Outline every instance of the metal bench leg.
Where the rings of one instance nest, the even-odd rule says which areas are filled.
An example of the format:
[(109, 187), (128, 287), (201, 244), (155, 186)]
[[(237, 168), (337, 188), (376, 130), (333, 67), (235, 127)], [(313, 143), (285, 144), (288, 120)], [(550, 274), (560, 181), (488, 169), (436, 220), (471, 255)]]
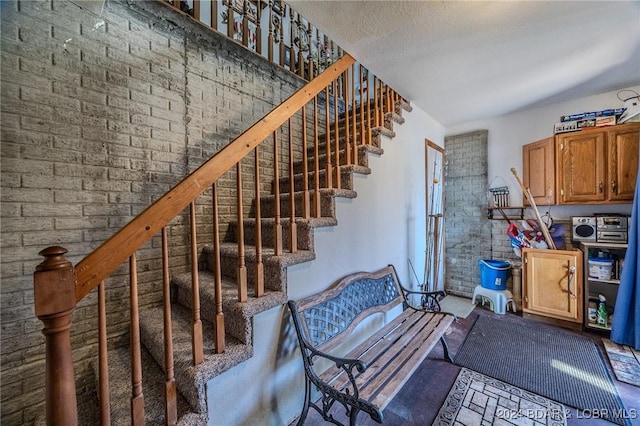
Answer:
[(445, 336), (441, 336), (440, 339), (440, 341), (443, 347), (444, 354), (445, 360), (446, 358), (449, 362), (454, 363), (454, 361), (450, 354), (448, 347), (448, 346), (444, 337)]
[(356, 426), (357, 423), (356, 422), (357, 417), (360, 411), (359, 409), (352, 406), (351, 405), (350, 416), (350, 426)]
[(310, 404), (311, 392), (311, 385), (310, 381), (305, 376), (305, 398), (303, 408), (298, 420), (297, 426), (302, 426), (308, 414)]

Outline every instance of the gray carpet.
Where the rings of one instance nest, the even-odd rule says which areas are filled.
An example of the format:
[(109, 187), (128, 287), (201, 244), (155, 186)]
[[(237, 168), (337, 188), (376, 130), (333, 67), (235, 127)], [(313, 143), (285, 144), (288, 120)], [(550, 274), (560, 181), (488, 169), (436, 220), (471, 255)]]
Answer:
[(629, 421), (624, 418), (624, 407), (616, 390), (599, 350), (593, 341), (570, 332), (536, 323), (531, 323), (524, 326), (493, 318), (480, 316), (476, 322), (455, 357), (454, 363), (578, 409), (605, 414), (607, 420), (624, 425)]

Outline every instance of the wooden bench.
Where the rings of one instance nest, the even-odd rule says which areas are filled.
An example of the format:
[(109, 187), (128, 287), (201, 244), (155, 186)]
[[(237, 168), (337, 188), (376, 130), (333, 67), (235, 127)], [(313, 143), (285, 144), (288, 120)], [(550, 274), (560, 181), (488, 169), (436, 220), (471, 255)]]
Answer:
[[(406, 290), (400, 283), (392, 265), (373, 273), (356, 273), (345, 277), (330, 289), (296, 302), (288, 301), (301, 349), (305, 374), (305, 402), (297, 424), (302, 425), (311, 406), (327, 420), (341, 425), (329, 412), (336, 402), (345, 408), (351, 425), (355, 425), (359, 411), (367, 412), (373, 420), (382, 423), (384, 409), (438, 342), (442, 343), (445, 358), (452, 362), (444, 336), (455, 317), (451, 314), (422, 310), (411, 306), (408, 302), (408, 294), (415, 293), (431, 297), (436, 294)], [(386, 313), (399, 306), (400, 314), (342, 357), (330, 353), (346, 341), (358, 324), (375, 313)], [(312, 401), (313, 385), (320, 393), (320, 400)], [(325, 371), (318, 371), (324, 363)]]

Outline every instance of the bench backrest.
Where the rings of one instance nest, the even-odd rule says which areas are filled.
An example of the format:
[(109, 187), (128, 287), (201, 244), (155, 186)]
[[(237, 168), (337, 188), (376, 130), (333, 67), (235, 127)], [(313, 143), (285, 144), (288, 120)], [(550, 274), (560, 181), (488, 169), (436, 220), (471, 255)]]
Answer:
[(297, 309), (304, 333), (307, 340), (312, 346), (323, 351), (328, 351), (336, 347), (348, 337), (351, 331), (364, 319), (375, 312), (387, 312), (402, 303), (404, 299), (394, 267), (390, 266), (373, 273), (363, 272), (355, 273), (342, 278), (331, 288), (301, 300), (297, 302)]

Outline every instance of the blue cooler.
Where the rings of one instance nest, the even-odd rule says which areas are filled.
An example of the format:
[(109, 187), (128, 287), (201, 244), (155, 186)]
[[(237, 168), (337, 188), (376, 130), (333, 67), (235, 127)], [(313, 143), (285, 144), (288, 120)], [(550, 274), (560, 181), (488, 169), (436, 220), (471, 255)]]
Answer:
[(490, 260), (482, 259), (478, 261), (480, 269), (481, 286), (488, 289), (497, 290), (506, 290), (507, 273), (511, 268), (510, 262), (499, 260)]

